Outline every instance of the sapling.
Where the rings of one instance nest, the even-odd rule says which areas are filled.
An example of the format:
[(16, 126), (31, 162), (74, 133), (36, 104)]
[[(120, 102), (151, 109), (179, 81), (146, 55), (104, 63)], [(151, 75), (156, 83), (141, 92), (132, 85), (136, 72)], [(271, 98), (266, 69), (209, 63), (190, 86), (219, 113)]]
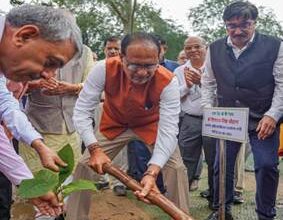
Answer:
[(59, 157), (68, 165), (65, 167), (60, 167), (60, 172), (56, 173), (46, 169), (41, 170), (35, 174), (33, 179), (23, 180), (19, 186), (18, 193), (21, 198), (28, 199), (35, 198), (43, 195), (50, 191), (52, 191), (57, 195), (60, 202), (63, 202), (66, 197), (72, 193), (83, 190), (89, 190), (96, 191), (95, 183), (90, 181), (81, 179), (77, 180), (65, 185), (64, 183), (67, 178), (72, 174), (74, 167), (74, 154), (71, 146), (68, 144), (62, 148), (58, 153)]

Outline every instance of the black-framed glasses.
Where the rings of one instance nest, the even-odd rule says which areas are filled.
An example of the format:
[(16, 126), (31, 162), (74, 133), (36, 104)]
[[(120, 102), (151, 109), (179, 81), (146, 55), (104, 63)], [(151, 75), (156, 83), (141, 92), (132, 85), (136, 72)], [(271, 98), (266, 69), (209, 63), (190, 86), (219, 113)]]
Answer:
[(129, 62), (124, 58), (127, 64), (126, 65), (129, 70), (134, 72), (139, 70), (140, 69), (146, 69), (148, 71), (154, 71), (158, 66), (158, 64), (143, 64), (131, 63)]
[(255, 23), (254, 21), (248, 21), (238, 24), (226, 23), (225, 25), (227, 30), (236, 30), (238, 28), (242, 30), (247, 30), (251, 28)]

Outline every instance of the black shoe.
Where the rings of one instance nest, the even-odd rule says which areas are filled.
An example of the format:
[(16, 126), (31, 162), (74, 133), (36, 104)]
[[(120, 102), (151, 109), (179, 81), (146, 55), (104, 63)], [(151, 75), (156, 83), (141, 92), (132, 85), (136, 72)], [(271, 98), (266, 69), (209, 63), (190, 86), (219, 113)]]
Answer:
[(100, 190), (105, 190), (110, 188), (109, 184), (110, 186), (109, 182), (97, 182), (99, 183), (95, 183), (97, 189)]
[(209, 198), (210, 196), (210, 192), (208, 188), (207, 190), (205, 190), (201, 192), (200, 191), (200, 196), (204, 198)]
[(233, 199), (233, 203), (236, 204), (240, 204), (244, 203), (244, 199), (242, 193), (240, 192), (235, 191), (234, 194)]
[(57, 220), (65, 220), (64, 214), (62, 214), (58, 216), (54, 219)]
[[(211, 213), (206, 220), (218, 220), (219, 218), (218, 211), (215, 211)], [(225, 215), (225, 220), (233, 220), (233, 217), (231, 213), (230, 212), (226, 212)]]
[(215, 211), (218, 209), (213, 206), (213, 201), (209, 200), (208, 201), (208, 206), (210, 210)]
[(125, 186), (121, 185), (116, 185), (118, 186), (114, 186), (113, 191), (116, 196), (126, 196), (127, 195), (127, 191)]

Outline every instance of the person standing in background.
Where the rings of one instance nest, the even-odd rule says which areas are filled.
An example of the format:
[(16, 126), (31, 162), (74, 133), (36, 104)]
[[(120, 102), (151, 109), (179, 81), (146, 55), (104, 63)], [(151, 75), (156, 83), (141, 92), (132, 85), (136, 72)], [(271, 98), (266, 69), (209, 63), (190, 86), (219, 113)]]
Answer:
[[(281, 39), (256, 32), (256, 23), (258, 15), (258, 8), (249, 2), (235, 1), (228, 5), (225, 9), (223, 15), (223, 20), (225, 24), (228, 36), (215, 41), (209, 47), (206, 60), (205, 72), (202, 77), (202, 105), (205, 107), (212, 107), (214, 103), (212, 98), (217, 91), (217, 99), (219, 107), (245, 107), (249, 108), (249, 114), (248, 133), (254, 159), (256, 186), (256, 212), (259, 220), (275, 220), (276, 212), (275, 204), (279, 177), (278, 164), (279, 128), (278, 122), (283, 115), (283, 45)], [(234, 181), (234, 170), (236, 157), (241, 146), (241, 143), (230, 141), (226, 141), (226, 213), (225, 215), (227, 220), (233, 219), (231, 211), (231, 204), (233, 203)], [(214, 207), (219, 208), (219, 147), (216, 152), (214, 183)], [(216, 210), (206, 219), (211, 220), (218, 220), (218, 212)]]

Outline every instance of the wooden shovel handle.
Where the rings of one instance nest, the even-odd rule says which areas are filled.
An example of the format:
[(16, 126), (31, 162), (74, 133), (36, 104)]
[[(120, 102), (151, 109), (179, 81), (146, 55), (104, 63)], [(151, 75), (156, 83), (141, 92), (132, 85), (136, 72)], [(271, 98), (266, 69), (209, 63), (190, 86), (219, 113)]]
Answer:
[[(173, 218), (173, 219), (178, 220), (192, 220), (194, 219), (185, 212), (177, 207), (172, 201), (168, 200), (165, 196), (160, 193), (154, 191), (150, 191), (148, 195), (146, 197), (151, 203), (156, 205), (159, 207)], [(104, 164), (103, 167), (103, 171), (113, 176), (119, 180), (124, 184), (130, 189), (133, 191), (137, 191), (137, 190), (141, 191), (143, 187), (142, 188), (141, 184), (128, 175), (119, 168), (118, 167), (111, 164)]]

